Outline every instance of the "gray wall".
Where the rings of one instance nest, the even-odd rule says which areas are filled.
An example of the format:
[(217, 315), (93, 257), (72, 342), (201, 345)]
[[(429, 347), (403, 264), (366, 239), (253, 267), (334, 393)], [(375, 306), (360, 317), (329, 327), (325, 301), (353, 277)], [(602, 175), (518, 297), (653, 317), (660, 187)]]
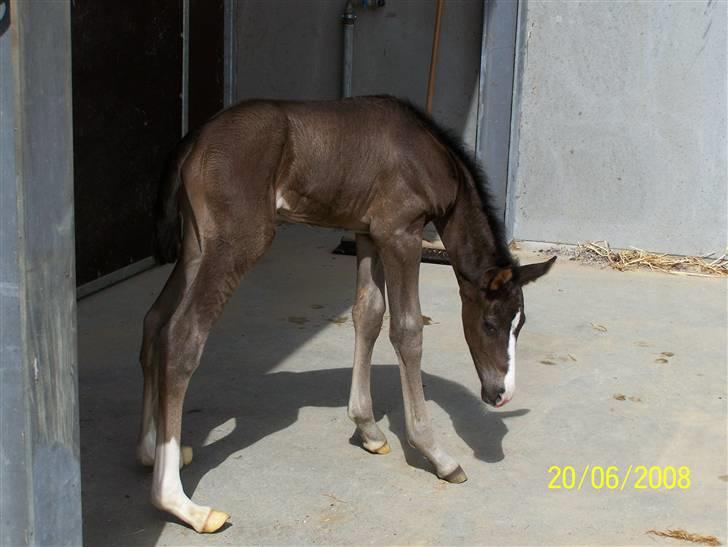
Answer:
[(0, 37), (0, 238), (0, 545), (78, 546), (82, 543), (80, 465), (77, 380), (71, 91), (71, 43), (70, 2), (49, 0), (17, 1), (11, 3), (10, 30)]
[[(341, 17), (345, 0), (306, 1), (278, 0), (269, 3), (258, 0), (240, 0), (234, 3), (235, 21), (235, 99), (254, 98), (303, 99), (334, 99), (340, 97), (343, 36)], [(435, 0), (388, 0), (385, 7), (371, 11), (356, 7), (353, 95), (385, 93), (408, 98), (420, 106), (424, 105), (435, 14)], [(483, 15), (483, 0), (460, 0), (445, 2), (433, 112), (436, 119), (463, 137), (470, 146), (474, 146)]]
[(698, 2), (545, 2), (529, 0), (525, 24), (521, 29), (524, 46), (520, 118), (516, 119), (517, 148), (509, 191), (509, 217), (517, 239), (572, 243), (606, 238), (614, 247), (636, 246), (652, 250), (684, 254), (723, 253), (728, 243), (726, 169), (726, 2), (717, 0)]

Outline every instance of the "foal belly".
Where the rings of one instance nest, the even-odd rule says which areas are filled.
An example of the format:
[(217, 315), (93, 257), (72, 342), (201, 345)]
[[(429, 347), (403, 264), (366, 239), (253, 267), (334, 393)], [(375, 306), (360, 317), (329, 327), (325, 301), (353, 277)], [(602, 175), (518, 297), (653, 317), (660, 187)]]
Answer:
[(345, 207), (338, 207), (334, 204), (330, 204), (322, 201), (320, 202), (309, 198), (301, 197), (296, 194), (276, 192), (276, 212), (279, 218), (289, 222), (306, 224), (330, 228), (338, 228), (360, 232), (369, 232), (369, 222), (364, 215), (359, 215)]

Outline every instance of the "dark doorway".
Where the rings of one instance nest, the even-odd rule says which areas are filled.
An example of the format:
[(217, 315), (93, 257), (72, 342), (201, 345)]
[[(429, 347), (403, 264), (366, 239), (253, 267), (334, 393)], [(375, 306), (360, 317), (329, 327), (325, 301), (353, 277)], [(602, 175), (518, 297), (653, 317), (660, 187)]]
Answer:
[(183, 51), (183, 18), (187, 4), (189, 21), (189, 127), (194, 129), (223, 107), (224, 0), (157, 0), (120, 2), (96, 2), (89, 0), (76, 0), (72, 5), (73, 94), (77, 285), (82, 285), (147, 258), (151, 255), (152, 210), (158, 182), (167, 158), (181, 137), (182, 129)]
[(75, 0), (72, 5), (73, 100), (77, 285), (83, 284), (149, 256), (151, 252), (152, 209), (158, 180), (166, 158), (181, 136), (182, 42), (182, 1), (142, 0), (122, 2), (101, 2), (90, 0)]
[(189, 88), (189, 128), (193, 129), (201, 125), (209, 118), (223, 108), (224, 82), (224, 0), (190, 0), (190, 38), (189, 69), (190, 73)]

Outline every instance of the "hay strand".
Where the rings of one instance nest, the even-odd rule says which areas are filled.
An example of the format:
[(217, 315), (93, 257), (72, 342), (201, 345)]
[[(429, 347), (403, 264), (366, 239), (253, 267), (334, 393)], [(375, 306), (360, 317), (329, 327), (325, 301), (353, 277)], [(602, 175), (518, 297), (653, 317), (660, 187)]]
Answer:
[(574, 251), (574, 258), (583, 262), (605, 264), (619, 271), (624, 271), (644, 269), (677, 275), (705, 277), (719, 277), (728, 276), (728, 258), (726, 254), (716, 258), (712, 258), (713, 253), (701, 257), (695, 256), (680, 256), (656, 253), (652, 253), (636, 247), (620, 250), (613, 250), (606, 241), (593, 241), (584, 243), (579, 243)]
[(721, 545), (720, 541), (714, 536), (702, 535), (688, 532), (683, 529), (669, 529), (665, 531), (659, 531), (652, 529), (646, 533), (662, 537), (670, 538), (695, 543), (713, 546), (717, 546)]

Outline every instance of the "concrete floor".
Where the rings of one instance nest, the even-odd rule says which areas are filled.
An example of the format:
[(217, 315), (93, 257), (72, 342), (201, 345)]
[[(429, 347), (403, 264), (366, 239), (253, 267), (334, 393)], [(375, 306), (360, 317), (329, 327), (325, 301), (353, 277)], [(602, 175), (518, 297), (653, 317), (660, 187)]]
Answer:
[[(435, 478), (428, 463), (404, 443), (403, 415), (396, 360), (384, 330), (375, 350), (373, 389), (376, 413), (393, 449), (389, 456), (371, 456), (356, 444), (346, 412), (353, 341), (350, 306), (354, 288), (354, 258), (330, 255), (341, 233), (305, 227), (283, 226), (272, 251), (243, 282), (211, 337), (200, 368), (193, 379), (185, 407), (184, 442), (195, 447), (195, 461), (181, 473), (186, 492), (197, 501), (232, 513), (232, 525), (215, 535), (200, 536), (149, 505), (151, 473), (135, 465), (134, 448), (140, 408), (141, 376), (137, 361), (142, 318), (170, 271), (160, 267), (82, 300), (79, 307), (80, 388), (85, 544), (90, 545), (396, 544), (650, 544), (666, 542), (645, 534), (650, 529), (682, 528), (726, 540), (726, 281), (645, 273), (621, 273), (561, 260), (548, 276), (526, 289), (527, 322), (518, 344), (518, 387), (515, 399), (500, 411), (484, 407), (479, 398), (479, 385), (462, 335), (456, 282), (449, 266), (422, 265), (422, 312), (433, 320), (425, 329), (424, 382), (437, 437), (468, 473), (469, 482), (453, 486)], [(587, 466), (617, 466), (623, 475), (630, 465), (690, 467), (691, 486), (686, 490), (634, 490), (634, 476), (623, 490), (594, 490), (585, 483), (581, 490), (549, 490), (549, 467), (571, 465), (580, 473)], [(657, 363), (663, 351), (675, 354)], [(522, 263), (541, 257), (522, 256)]]

